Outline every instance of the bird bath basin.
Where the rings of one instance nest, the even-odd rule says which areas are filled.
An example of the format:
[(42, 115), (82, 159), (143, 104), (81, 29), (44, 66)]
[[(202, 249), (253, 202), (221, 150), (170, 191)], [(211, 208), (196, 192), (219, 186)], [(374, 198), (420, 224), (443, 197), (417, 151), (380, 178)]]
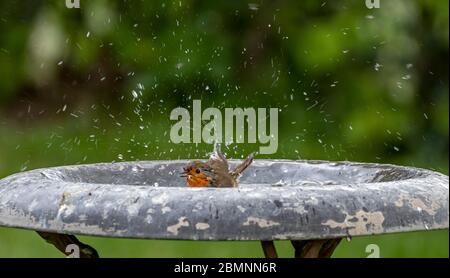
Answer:
[[(267, 258), (276, 256), (272, 240), (291, 240), (296, 250), (296, 257), (329, 257), (341, 239), (345, 237), (449, 228), (449, 180), (447, 176), (427, 170), (401, 166), (344, 162), (273, 160), (256, 160), (244, 173), (237, 188), (188, 188), (180, 175), (182, 168), (188, 161), (154, 161), (68, 166), (35, 170), (12, 175), (0, 181), (0, 226), (14, 227), (34, 230), (64, 253), (66, 245), (73, 243), (82, 246), (81, 255), (87, 257), (96, 257), (96, 252), (92, 247), (82, 244), (72, 234), (131, 238), (199, 240), (261, 240)], [(237, 165), (237, 161), (230, 160), (231, 166)]]

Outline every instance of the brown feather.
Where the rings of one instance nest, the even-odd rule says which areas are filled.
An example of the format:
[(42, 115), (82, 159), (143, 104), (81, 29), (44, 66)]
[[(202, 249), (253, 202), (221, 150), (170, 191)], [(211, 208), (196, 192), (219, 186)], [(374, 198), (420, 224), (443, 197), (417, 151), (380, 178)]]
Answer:
[(250, 154), (247, 158), (232, 171), (231, 174), (233, 177), (233, 178), (237, 179), (242, 173), (244, 171), (250, 166), (253, 161), (254, 156), (252, 155), (254, 154)]

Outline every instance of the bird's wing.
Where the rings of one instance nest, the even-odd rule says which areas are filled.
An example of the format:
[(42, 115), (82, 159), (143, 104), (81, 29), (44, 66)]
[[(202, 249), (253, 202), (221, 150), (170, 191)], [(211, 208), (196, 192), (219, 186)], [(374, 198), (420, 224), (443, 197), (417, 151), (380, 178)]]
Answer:
[(237, 185), (235, 179), (230, 175), (228, 162), (226, 158), (222, 152), (220, 148), (220, 144), (216, 143), (214, 151), (211, 155), (207, 163), (212, 169), (214, 173), (214, 178), (212, 186), (217, 187), (233, 187)]
[(221, 150), (220, 146), (221, 145), (217, 143), (216, 142), (214, 151), (211, 155), (210, 158), (207, 163), (216, 171), (221, 171), (228, 172), (229, 170), (229, 166), (225, 156), (224, 155)]
[(250, 154), (247, 158), (232, 171), (231, 174), (236, 180), (244, 170), (253, 162), (254, 156), (253, 154)]

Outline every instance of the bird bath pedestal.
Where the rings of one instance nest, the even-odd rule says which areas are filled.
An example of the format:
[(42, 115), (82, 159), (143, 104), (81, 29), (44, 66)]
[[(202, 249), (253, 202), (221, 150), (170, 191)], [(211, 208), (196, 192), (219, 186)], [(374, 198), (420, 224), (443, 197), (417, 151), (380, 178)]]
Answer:
[[(346, 237), (449, 228), (449, 180), (447, 176), (427, 170), (400, 166), (343, 162), (272, 160), (256, 160), (244, 173), (237, 188), (188, 188), (179, 176), (186, 161), (155, 161), (69, 166), (35, 170), (13, 175), (0, 181), (0, 226), (14, 227), (34, 230), (65, 254), (69, 245), (77, 244), (81, 257), (99, 257), (95, 249), (78, 241), (74, 234), (126, 238), (198, 240), (256, 240), (261, 242), (266, 257), (277, 257), (273, 240), (290, 240), (295, 250), (295, 257), (330, 257), (341, 239)], [(238, 161), (229, 161), (232, 168)]]

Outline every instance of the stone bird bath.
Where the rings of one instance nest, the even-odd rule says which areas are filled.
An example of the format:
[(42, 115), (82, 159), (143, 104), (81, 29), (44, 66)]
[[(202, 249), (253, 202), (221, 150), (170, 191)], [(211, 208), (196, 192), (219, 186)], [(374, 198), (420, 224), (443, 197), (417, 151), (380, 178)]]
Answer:
[[(155, 161), (69, 166), (36, 170), (16, 174), (0, 180), (0, 226), (13, 227), (34, 230), (64, 253), (68, 244), (77, 244), (80, 248), (80, 257), (98, 257), (95, 249), (78, 241), (74, 234), (112, 237), (155, 239), (206, 240), (256, 240), (261, 242), (266, 257), (277, 257), (273, 243), (274, 240), (290, 240), (295, 249), (295, 257), (330, 257), (341, 238), (357, 236), (449, 228), (449, 180), (447, 176), (432, 171), (402, 166), (344, 162), (273, 160), (257, 160), (244, 172), (238, 188), (187, 188), (179, 173), (187, 161), (173, 161)], [(237, 161), (230, 160), (231, 166), (237, 165)]]

